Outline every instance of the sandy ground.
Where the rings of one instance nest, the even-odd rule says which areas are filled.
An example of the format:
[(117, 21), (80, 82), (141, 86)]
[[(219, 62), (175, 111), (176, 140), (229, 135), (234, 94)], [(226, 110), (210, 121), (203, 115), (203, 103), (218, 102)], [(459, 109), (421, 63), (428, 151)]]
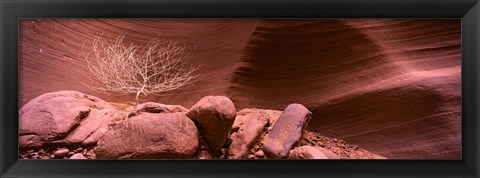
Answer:
[(115, 96), (97, 92), (85, 86), (87, 69), (81, 51), (91, 49), (91, 41), (101, 34), (106, 41), (125, 33), (125, 43), (144, 44), (156, 36), (185, 43), (195, 52), (190, 62), (202, 65), (200, 81), (189, 87), (155, 96), (142, 97), (142, 101), (151, 101), (168, 104), (176, 104), (190, 107), (204, 95), (225, 95), (233, 100), (238, 110), (245, 108), (261, 108), (282, 110), (290, 103), (297, 102), (305, 105), (314, 113), (308, 129), (329, 137), (341, 139), (384, 157), (406, 159), (461, 159), (461, 75), (460, 20), (246, 20), (185, 20), (117, 20), (113, 19), (93, 20), (20, 20), (20, 78), (19, 95), (20, 107), (30, 100), (44, 93), (62, 90), (75, 90), (113, 102), (126, 102), (134, 100), (134, 96)]

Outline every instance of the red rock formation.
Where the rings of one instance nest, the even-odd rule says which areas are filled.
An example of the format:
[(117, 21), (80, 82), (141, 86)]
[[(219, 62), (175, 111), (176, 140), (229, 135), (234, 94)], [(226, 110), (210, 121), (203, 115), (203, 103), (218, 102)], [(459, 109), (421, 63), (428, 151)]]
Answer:
[(297, 21), (271, 20), (259, 23), (254, 31), (242, 57), (243, 65), (236, 71), (229, 94), (239, 108), (255, 104), (259, 107), (280, 109), (289, 103), (298, 102), (307, 106), (313, 113), (313, 118), (308, 128), (328, 136), (343, 139), (350, 143), (356, 143), (373, 152), (389, 158), (461, 159), (460, 74), (460, 20), (353, 20)]
[(20, 20), (20, 106), (43, 93), (61, 90), (74, 90), (97, 96), (107, 101), (124, 102), (134, 100), (132, 96), (111, 96), (93, 91), (83, 85), (87, 69), (81, 56), (83, 43), (85, 49), (89, 49), (90, 41), (103, 32), (104, 39), (112, 39), (124, 33), (126, 43), (142, 44), (157, 36), (178, 40), (190, 46), (195, 46), (192, 62), (202, 64), (202, 79), (193, 86), (156, 96), (141, 98), (145, 101), (182, 105), (188, 108), (205, 95), (224, 95), (231, 98), (238, 110), (252, 107), (282, 110), (290, 103), (301, 103), (314, 113), (308, 129), (332, 137), (336, 137), (388, 158), (443, 159), (461, 159), (461, 75), (460, 20), (455, 19), (443, 20), (264, 20), (71, 20), (60, 20)]

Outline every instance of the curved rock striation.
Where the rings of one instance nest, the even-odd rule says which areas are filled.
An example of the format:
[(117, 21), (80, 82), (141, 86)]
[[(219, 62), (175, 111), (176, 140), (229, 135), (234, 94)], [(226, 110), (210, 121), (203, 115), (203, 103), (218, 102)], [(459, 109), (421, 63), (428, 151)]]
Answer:
[(170, 92), (140, 98), (140, 102), (153, 101), (168, 104), (178, 104), (188, 108), (205, 95), (220, 95), (228, 89), (231, 74), (238, 66), (238, 61), (240, 53), (254, 28), (257, 21), (245, 20), (200, 20), (177, 19), (173, 20), (159, 19), (137, 19), (133, 20), (121, 19), (101, 19), (97, 20), (83, 19), (54, 19), (42, 20), (28, 19), (20, 21), (19, 26), (19, 67), (19, 74), (20, 78), (19, 85), (19, 102), (21, 107), (30, 100), (44, 93), (62, 90), (73, 90), (96, 96), (110, 102), (118, 102), (135, 101), (135, 97), (131, 95), (123, 96), (109, 95), (89, 89), (86, 74), (89, 72), (84, 59), (84, 54), (90, 52), (93, 40), (101, 35), (102, 39), (107, 41), (112, 40), (125, 33), (125, 38), (123, 42), (127, 45), (131, 43), (138, 45), (146, 45), (152, 38), (159, 37), (163, 40), (174, 40), (184, 44), (192, 53), (192, 57), (189, 62), (202, 65), (198, 72), (201, 76), (197, 82), (190, 86)]
[(302, 21), (276, 20), (260, 21), (252, 35), (241, 58), (242, 64), (235, 73), (228, 93), (239, 109), (255, 103), (255, 107), (279, 109), (287, 103), (296, 102), (302, 103), (313, 112), (313, 118), (309, 125), (310, 130), (357, 144), (375, 153), (389, 158), (416, 159), (461, 159), (461, 120), (460, 111), (461, 81), (460, 20), (306, 20)]

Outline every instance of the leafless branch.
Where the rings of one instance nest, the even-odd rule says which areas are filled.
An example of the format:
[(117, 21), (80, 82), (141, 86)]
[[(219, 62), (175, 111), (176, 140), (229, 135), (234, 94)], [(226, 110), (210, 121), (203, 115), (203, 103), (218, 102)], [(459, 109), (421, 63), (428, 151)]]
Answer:
[(187, 49), (185, 44), (173, 41), (165, 41), (155, 38), (142, 48), (132, 43), (128, 45), (123, 45), (124, 35), (121, 35), (111, 42), (103, 41), (100, 36), (93, 41), (91, 51), (84, 55), (90, 74), (90, 78), (93, 82), (92, 89), (107, 93), (113, 93), (122, 95), (135, 93), (137, 103), (140, 94), (147, 95), (155, 93), (159, 93), (177, 89), (193, 83), (198, 76), (196, 73), (200, 66), (198, 65), (187, 65), (187, 61), (192, 57), (192, 51)]

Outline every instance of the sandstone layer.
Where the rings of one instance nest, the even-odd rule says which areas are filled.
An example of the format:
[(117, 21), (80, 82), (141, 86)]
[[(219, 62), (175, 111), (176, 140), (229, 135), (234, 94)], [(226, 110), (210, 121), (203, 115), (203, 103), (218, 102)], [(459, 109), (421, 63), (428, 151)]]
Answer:
[(290, 103), (300, 103), (312, 111), (313, 116), (307, 129), (321, 133), (327, 136), (341, 139), (388, 158), (411, 159), (461, 159), (461, 23), (459, 19), (390, 20), (386, 19), (378, 20), (367, 19), (359, 20), (237, 20), (230, 19), (216, 20), (192, 20), (182, 19), (172, 20), (150, 19), (134, 20), (104, 19), (100, 20), (88, 19), (22, 19), (19, 24), (20, 33), (19, 40), (19, 102), (21, 107), (34, 98), (48, 92), (63, 90), (74, 90), (101, 98), (107, 101), (122, 103), (134, 100), (134, 96), (116, 96), (94, 91), (84, 85), (89, 81), (84, 76), (88, 72), (82, 53), (91, 49), (91, 41), (101, 35), (106, 40), (115, 39), (118, 35), (125, 34), (125, 43), (145, 44), (154, 37), (180, 41), (192, 49), (194, 53), (190, 63), (203, 65), (198, 72), (202, 74), (201, 79), (193, 85), (174, 91), (141, 98), (141, 102), (149, 101), (183, 106), (188, 109), (205, 95), (222, 95), (231, 98), (237, 109), (258, 108), (281, 110)]

